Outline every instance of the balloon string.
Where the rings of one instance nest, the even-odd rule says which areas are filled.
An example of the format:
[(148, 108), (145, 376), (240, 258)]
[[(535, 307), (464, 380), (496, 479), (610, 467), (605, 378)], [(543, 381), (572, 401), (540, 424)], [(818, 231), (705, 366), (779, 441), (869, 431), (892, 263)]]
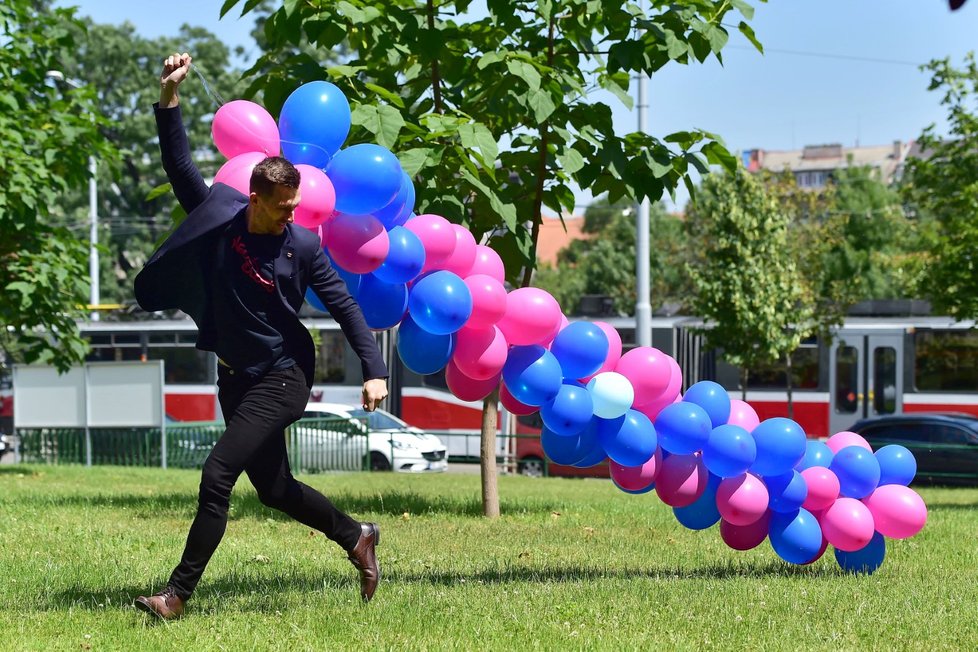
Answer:
[(213, 100), (218, 109), (226, 103), (217, 92), (213, 90), (211, 86), (196, 64), (190, 67), (197, 75), (202, 83), (205, 91)]

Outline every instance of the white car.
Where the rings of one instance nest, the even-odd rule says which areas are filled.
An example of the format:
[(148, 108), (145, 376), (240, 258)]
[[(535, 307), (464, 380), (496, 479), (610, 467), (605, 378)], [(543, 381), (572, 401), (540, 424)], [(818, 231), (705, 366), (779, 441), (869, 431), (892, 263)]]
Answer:
[[(368, 412), (357, 406), (334, 403), (310, 402), (307, 407), (302, 419), (338, 418), (348, 420), (353, 432), (367, 437), (366, 442), (357, 434), (329, 433), (312, 426), (307, 434), (302, 434), (297, 441), (296, 457), (300, 462), (299, 466), (309, 466), (310, 462), (301, 461), (327, 457), (333, 460), (351, 460), (355, 468), (367, 454), (371, 470), (393, 470), (403, 472), (443, 472), (447, 470), (446, 447), (438, 437), (425, 433), (382, 409)], [(303, 425), (301, 420), (294, 427)]]

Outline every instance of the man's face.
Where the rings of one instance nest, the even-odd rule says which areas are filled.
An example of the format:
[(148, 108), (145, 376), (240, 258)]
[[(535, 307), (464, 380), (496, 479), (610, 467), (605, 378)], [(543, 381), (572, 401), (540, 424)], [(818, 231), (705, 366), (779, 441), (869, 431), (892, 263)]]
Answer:
[(294, 212), (301, 199), (300, 190), (281, 185), (275, 185), (272, 195), (263, 195), (252, 192), (249, 199), (252, 206), (252, 232), (278, 235), (284, 232), (286, 225), (294, 221)]

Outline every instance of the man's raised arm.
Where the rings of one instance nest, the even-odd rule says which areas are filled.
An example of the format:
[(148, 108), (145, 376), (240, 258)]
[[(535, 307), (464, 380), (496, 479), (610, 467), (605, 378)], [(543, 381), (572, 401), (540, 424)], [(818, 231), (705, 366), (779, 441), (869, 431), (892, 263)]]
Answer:
[(193, 59), (188, 53), (171, 55), (164, 60), (160, 81), (161, 86), (160, 100), (155, 109), (163, 167), (171, 183), (174, 193), (184, 210), (189, 213), (207, 198), (209, 189), (191, 157), (189, 143), (183, 126), (179, 100), (178, 87), (187, 77)]

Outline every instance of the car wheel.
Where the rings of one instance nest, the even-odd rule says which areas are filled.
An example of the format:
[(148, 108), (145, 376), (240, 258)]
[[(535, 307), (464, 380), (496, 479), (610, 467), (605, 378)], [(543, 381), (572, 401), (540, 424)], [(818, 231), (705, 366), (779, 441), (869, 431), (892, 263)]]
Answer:
[(532, 477), (543, 477), (544, 473), (544, 465), (543, 460), (534, 457), (522, 459), (518, 465), (518, 470), (521, 475)]
[(382, 454), (378, 452), (370, 452), (370, 471), (391, 471), (391, 466), (389, 460)]

